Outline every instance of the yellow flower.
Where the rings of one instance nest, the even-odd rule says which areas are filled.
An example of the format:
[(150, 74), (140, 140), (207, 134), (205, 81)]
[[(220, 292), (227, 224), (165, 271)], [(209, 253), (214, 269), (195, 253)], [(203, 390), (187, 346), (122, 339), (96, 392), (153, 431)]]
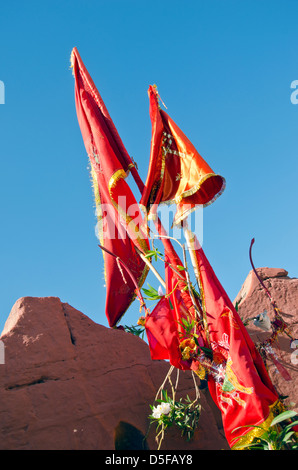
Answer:
[(205, 367), (204, 367), (200, 364), (198, 368), (195, 372), (201, 380), (204, 380), (206, 377), (206, 371)]
[(182, 351), (182, 359), (185, 360), (189, 360), (191, 355), (192, 351), (189, 347), (185, 347)]
[(181, 342), (179, 346), (182, 351), (185, 347), (189, 347), (191, 349), (195, 349), (196, 345), (194, 339), (190, 338), (186, 338)]
[(143, 316), (141, 317), (140, 317), (137, 323), (138, 325), (145, 326), (145, 317)]
[(179, 347), (182, 355), (182, 359), (184, 360), (188, 360), (190, 359), (192, 354), (194, 353), (196, 348), (196, 344), (194, 340), (191, 338), (187, 338), (180, 343)]

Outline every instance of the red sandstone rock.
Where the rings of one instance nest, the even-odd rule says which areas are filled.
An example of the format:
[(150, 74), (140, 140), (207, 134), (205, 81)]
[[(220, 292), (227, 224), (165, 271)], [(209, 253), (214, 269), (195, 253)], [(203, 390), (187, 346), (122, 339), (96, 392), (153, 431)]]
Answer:
[[(258, 268), (257, 271), (281, 312), (284, 321), (288, 324), (292, 338), (297, 339), (297, 347), (298, 345), (298, 279), (288, 277), (288, 272), (282, 269), (268, 268)], [(289, 397), (285, 402), (289, 407), (295, 409), (298, 413), (298, 358), (297, 351), (290, 346), (294, 346), (290, 338), (283, 332), (272, 346), (277, 356), (279, 361), (286, 369), (291, 376), (291, 381), (286, 381), (278, 371), (276, 367), (272, 361), (268, 361), (269, 372), (273, 383), (281, 395), (286, 395)], [(251, 270), (234, 302), (238, 304), (238, 312), (241, 318), (245, 321), (249, 320), (266, 310), (271, 322), (274, 318), (274, 311), (269, 298), (257, 279), (255, 273)], [(250, 335), (256, 344), (265, 341), (273, 332), (266, 332), (254, 325), (252, 320), (247, 323), (247, 329)]]
[[(5, 364), (0, 365), (0, 449), (115, 449), (114, 432), (120, 422), (130, 423), (145, 435), (148, 429), (148, 415), (155, 396), (169, 369), (167, 362), (151, 360), (147, 344), (139, 338), (120, 330), (109, 329), (96, 323), (69, 305), (61, 302), (58, 298), (38, 298), (26, 297), (18, 300), (14, 306), (2, 332), (1, 338), (5, 346)], [(162, 449), (228, 449), (226, 441), (219, 431), (204, 395), (201, 393), (202, 414), (199, 428), (193, 441), (189, 443), (182, 439), (179, 432), (172, 430), (163, 442)], [(181, 373), (179, 384), (180, 394), (194, 396), (193, 380), (190, 373)], [(150, 449), (156, 449), (155, 436), (152, 427), (147, 440)]]

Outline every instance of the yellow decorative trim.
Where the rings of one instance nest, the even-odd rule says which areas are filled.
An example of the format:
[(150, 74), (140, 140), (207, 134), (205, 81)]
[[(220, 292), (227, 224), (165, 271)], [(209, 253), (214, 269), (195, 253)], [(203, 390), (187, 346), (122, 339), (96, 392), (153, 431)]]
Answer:
[[(129, 216), (126, 213), (116, 202), (113, 197), (113, 190), (117, 184), (120, 179), (124, 179), (127, 177), (127, 173), (122, 169), (115, 172), (110, 179), (108, 187), (109, 187), (109, 192), (111, 199), (112, 204), (121, 216), (125, 221), (127, 225), (132, 226), (135, 234), (140, 230), (133, 221), (133, 219)], [(149, 271), (149, 268), (146, 264), (141, 275), (137, 281), (139, 288), (141, 288), (144, 283)], [(146, 242), (146, 238), (140, 237), (136, 237), (137, 242), (142, 249), (145, 254), (149, 250)], [(119, 323), (122, 318), (127, 310), (136, 298), (136, 294), (135, 292), (127, 308), (119, 318), (115, 327)]]
[(237, 391), (247, 394), (251, 394), (255, 391), (253, 387), (246, 387), (240, 384), (236, 375), (232, 368), (232, 361), (230, 355), (227, 360), (226, 369), (226, 375), (229, 381)]
[(117, 183), (121, 178), (125, 179), (129, 174), (131, 169), (135, 167), (136, 166), (132, 163), (130, 163), (127, 168), (127, 169), (126, 173), (125, 170), (123, 168), (118, 170), (114, 173), (110, 179), (109, 184), (109, 191), (115, 187)]
[(184, 219), (186, 218), (192, 213), (198, 209), (202, 205), (197, 205), (193, 207), (183, 212), (184, 213), (179, 216), (181, 217), (175, 217), (171, 228), (172, 228), (176, 227), (181, 228), (181, 224)]
[[(182, 214), (174, 219), (172, 227), (181, 225), (181, 222), (199, 207), (207, 207), (213, 203), (224, 191), (226, 187), (226, 180), (221, 175), (210, 173), (201, 178), (198, 184), (197, 184), (190, 189), (184, 192), (180, 195), (175, 198), (166, 200), (159, 203), (161, 205), (167, 205), (178, 204), (188, 197), (196, 193), (201, 187), (205, 181), (211, 177), (218, 176), (222, 177), (222, 186), (221, 188), (210, 201), (204, 204), (197, 205), (187, 210)], [(159, 182), (152, 188), (151, 195), (157, 186), (158, 189), (162, 183), (163, 177), (164, 177), (165, 159), (163, 154), (162, 161), (162, 165), (161, 174), (159, 178)], [(150, 215), (150, 207), (151, 201), (155, 198), (151, 196), (149, 204), (148, 212)], [(146, 212), (146, 209), (142, 207), (143, 212)], [(150, 220), (150, 216), (149, 214), (148, 220)]]
[(112, 176), (109, 181), (109, 193), (114, 188), (119, 180), (123, 178), (124, 180), (127, 176), (126, 172), (122, 169), (119, 170), (117, 170)]
[(270, 428), (271, 423), (275, 416), (285, 410), (284, 406), (278, 399), (274, 404), (269, 407), (270, 411), (268, 417), (262, 422), (255, 425), (259, 427), (254, 427), (250, 428), (245, 434), (240, 437), (237, 441), (231, 448), (233, 450), (241, 450), (243, 446), (247, 446), (252, 443), (255, 438), (261, 437), (262, 434)]
[[(97, 221), (101, 223), (102, 218), (101, 201), (100, 196), (96, 174), (92, 166), (91, 164), (91, 172), (90, 170), (92, 183), (94, 197), (96, 209)], [(101, 244), (103, 244), (103, 233), (100, 229), (99, 234)]]
[(174, 201), (177, 203), (181, 202), (184, 198), (188, 197), (196, 193), (201, 187), (205, 181), (212, 177), (217, 177), (218, 175), (221, 179), (222, 177), (222, 182), (223, 182), (221, 190), (217, 193), (215, 197), (218, 197), (224, 191), (225, 187), (225, 179), (220, 175), (212, 173), (208, 173), (203, 177), (200, 180), (197, 184), (190, 189), (186, 191), (183, 192), (180, 196), (175, 198)]
[(122, 169), (115, 172), (112, 176), (109, 181), (109, 192), (111, 199), (113, 205), (118, 212), (126, 223), (128, 227), (128, 225), (131, 227), (135, 235), (135, 237), (137, 243), (140, 247), (144, 254), (148, 251), (148, 246), (147, 246), (145, 234), (143, 233), (144, 237), (140, 236), (136, 236), (138, 232), (142, 233), (141, 231), (133, 221), (132, 217), (128, 216), (126, 212), (117, 204), (113, 197), (113, 190), (117, 184), (120, 179), (125, 179), (127, 176), (126, 172)]
[(130, 163), (128, 166), (127, 172), (131, 170), (131, 169), (135, 167), (135, 164), (134, 163)]
[[(90, 171), (92, 183), (94, 197), (96, 209), (96, 214), (98, 223), (97, 226), (98, 230), (98, 234), (101, 244), (104, 245), (104, 240), (102, 226), (102, 214), (101, 203), (100, 194), (97, 180), (96, 175), (90, 160), (91, 169)], [(107, 279), (106, 272), (105, 253), (103, 250), (102, 252), (104, 264), (104, 275), (105, 283)]]
[[(193, 261), (195, 264), (195, 272), (197, 279), (197, 281), (200, 291), (202, 305), (203, 319), (202, 317), (203, 323), (203, 325), (206, 336), (207, 343), (209, 348), (212, 349), (211, 346), (209, 331), (207, 317), (205, 298), (200, 267), (196, 256), (193, 256)], [(189, 243), (189, 249), (193, 250), (194, 252), (196, 251), (195, 240), (196, 240), (195, 236), (190, 230), (186, 229), (188, 231)]]
[[(97, 218), (98, 222), (101, 222), (102, 218), (101, 200), (95, 171), (90, 160), (91, 171), (90, 171), (95, 202)], [(110, 180), (109, 185), (109, 189), (114, 187), (119, 179), (127, 176), (124, 170), (119, 170), (114, 174)], [(149, 271), (149, 268), (146, 264), (142, 273), (137, 281), (139, 288), (141, 288), (144, 283)], [(135, 292), (130, 303), (125, 311), (117, 321), (115, 328), (137, 296)], [(104, 246), (103, 232), (100, 223), (98, 227), (99, 231), (99, 236), (101, 244)], [(106, 252), (102, 251), (104, 263), (104, 277), (106, 281), (105, 253)], [(144, 239), (143, 241), (147, 251), (147, 246)], [(119, 207), (115, 204), (117, 209)], [(112, 201), (113, 205), (114, 203), (113, 199)]]
[(165, 168), (165, 164), (166, 150), (162, 145), (159, 150), (159, 154), (161, 154), (161, 166), (160, 170), (159, 181), (155, 183), (152, 187), (150, 194), (149, 201), (149, 205), (148, 209), (150, 214), (150, 206), (155, 203), (156, 194), (160, 189), (160, 185), (161, 187), (164, 178)]

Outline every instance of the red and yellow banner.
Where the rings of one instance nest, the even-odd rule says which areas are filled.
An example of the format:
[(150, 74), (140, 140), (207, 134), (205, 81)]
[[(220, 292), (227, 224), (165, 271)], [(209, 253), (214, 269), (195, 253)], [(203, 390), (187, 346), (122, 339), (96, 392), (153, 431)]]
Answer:
[[(142, 219), (137, 203), (132, 192), (125, 179), (134, 165), (121, 140), (101, 97), (80, 57), (76, 47), (72, 52), (71, 62), (75, 79), (75, 101), (78, 120), (84, 142), (91, 166), (91, 170), (98, 220), (100, 228), (99, 233), (101, 244), (125, 263), (141, 287), (149, 270), (136, 251), (136, 247), (144, 253), (149, 249), (148, 238), (141, 229)], [(110, 326), (114, 327), (124, 314), (135, 297), (135, 287), (131, 279), (125, 274), (116, 258), (103, 252), (105, 271), (106, 295), (106, 314)]]
[(174, 224), (178, 225), (182, 221), (198, 206), (205, 206), (210, 204), (224, 191), (225, 181), (223, 177), (214, 173), (210, 167), (197, 151), (190, 141), (165, 111), (160, 108), (157, 89), (151, 85), (148, 90), (150, 107), (150, 115), (152, 126), (151, 146), (149, 168), (144, 191), (140, 203), (143, 209), (149, 216), (154, 217), (158, 203), (176, 204), (177, 208)]
[[(208, 378), (208, 386), (213, 399), (221, 411), (225, 434), (230, 446), (235, 449), (237, 445), (250, 443), (254, 438), (262, 433), (262, 429), (268, 428), (273, 417), (273, 410), (281, 406), (278, 395), (270, 379), (262, 359), (233, 305), (216, 276), (203, 250), (194, 238), (194, 247), (200, 275), (203, 308), (207, 321), (210, 345), (213, 353), (213, 358)], [(252, 426), (261, 426), (261, 430)]]

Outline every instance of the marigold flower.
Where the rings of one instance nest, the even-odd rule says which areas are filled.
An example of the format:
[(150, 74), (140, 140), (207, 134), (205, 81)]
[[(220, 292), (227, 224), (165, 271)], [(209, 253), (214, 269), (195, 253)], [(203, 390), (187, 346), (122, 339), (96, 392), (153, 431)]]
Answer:
[(182, 359), (185, 360), (189, 360), (191, 356), (191, 353), (194, 351), (189, 348), (190, 347), (185, 347), (182, 351)]
[(139, 318), (137, 323), (138, 325), (145, 326), (145, 317), (143, 316)]
[(187, 338), (182, 341), (181, 342), (179, 346), (182, 355), (182, 359), (187, 362), (196, 351), (196, 347), (197, 347), (195, 340), (192, 338)]
[(224, 357), (221, 353), (215, 352), (213, 354), (213, 361), (217, 364), (221, 364), (225, 362), (225, 358)]
[(196, 344), (194, 340), (195, 339), (190, 338), (186, 338), (181, 342), (179, 346), (181, 350), (182, 350), (187, 347), (190, 349), (194, 349), (196, 348)]
[(190, 356), (195, 353), (196, 348), (196, 344), (193, 338), (186, 338), (180, 343), (179, 347), (182, 355), (182, 359), (184, 360), (188, 360), (192, 357)]
[(205, 380), (206, 378), (207, 372), (205, 368), (205, 367), (200, 364), (198, 368), (195, 372), (198, 376), (200, 379), (201, 380)]

